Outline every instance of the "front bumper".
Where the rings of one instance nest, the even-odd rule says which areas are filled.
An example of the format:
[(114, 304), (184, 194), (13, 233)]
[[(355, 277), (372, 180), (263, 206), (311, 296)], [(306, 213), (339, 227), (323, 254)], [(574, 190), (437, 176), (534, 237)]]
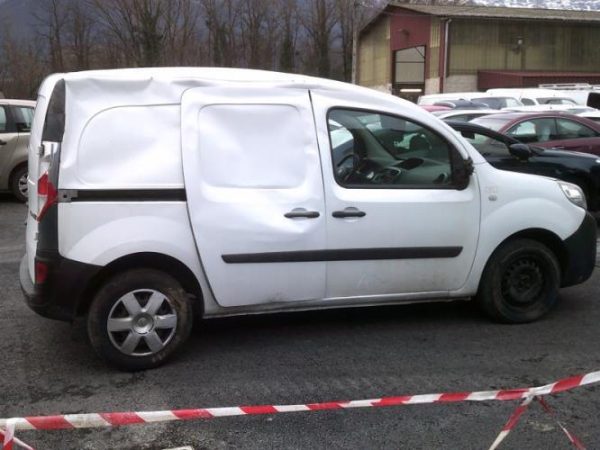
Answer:
[(45, 262), (48, 266), (48, 274), (46, 282), (41, 285), (33, 283), (29, 274), (26, 256), (22, 259), (19, 272), (21, 288), (28, 306), (35, 312), (44, 317), (65, 321), (71, 321), (75, 318), (86, 291), (94, 277), (100, 271), (101, 267), (70, 260), (56, 255), (49, 255), (42, 257), (38, 255), (37, 260)]
[(589, 279), (594, 269), (596, 262), (597, 240), (597, 224), (595, 219), (590, 213), (586, 213), (586, 216), (577, 231), (564, 241), (566, 252), (566, 261), (565, 268), (562, 279), (561, 287), (566, 287), (582, 283)]

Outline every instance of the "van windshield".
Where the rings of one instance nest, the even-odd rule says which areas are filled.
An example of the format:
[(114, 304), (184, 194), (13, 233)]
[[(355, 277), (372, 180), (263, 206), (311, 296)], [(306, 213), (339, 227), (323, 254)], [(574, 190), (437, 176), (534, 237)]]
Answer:
[(548, 97), (546, 98), (539, 98), (537, 99), (540, 104), (547, 105), (577, 105), (577, 103), (572, 99), (564, 97)]

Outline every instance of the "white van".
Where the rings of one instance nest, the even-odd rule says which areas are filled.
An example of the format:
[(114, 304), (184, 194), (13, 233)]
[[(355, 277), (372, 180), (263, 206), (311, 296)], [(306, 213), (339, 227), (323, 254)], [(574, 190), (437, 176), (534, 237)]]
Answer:
[(596, 223), (586, 212), (584, 195), (577, 186), (557, 180), (493, 169), (479, 153), (445, 124), (414, 104), (368, 89), (333, 81), (286, 74), (234, 69), (179, 68), (85, 72), (51, 76), (41, 86), (31, 140), (27, 252), (21, 265), (21, 284), (29, 306), (44, 316), (69, 321), (84, 315), (92, 345), (105, 360), (121, 368), (133, 370), (158, 366), (188, 338), (194, 316), (206, 318), (258, 313), (475, 298), (492, 318), (507, 322), (528, 322), (539, 318), (556, 303), (558, 288), (584, 282), (593, 272), (596, 250)]
[(526, 107), (531, 107), (530, 111), (543, 110), (565, 110), (579, 106), (577, 101), (569, 95), (552, 89), (534, 88), (497, 88), (493, 89), (488, 89), (487, 94), (495, 96), (511, 96), (516, 98)]

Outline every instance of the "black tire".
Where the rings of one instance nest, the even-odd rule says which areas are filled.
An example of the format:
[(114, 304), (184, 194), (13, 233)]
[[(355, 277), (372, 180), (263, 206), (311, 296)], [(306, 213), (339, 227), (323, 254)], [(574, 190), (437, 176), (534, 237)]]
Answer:
[[(189, 297), (178, 281), (166, 273), (153, 269), (134, 269), (111, 278), (100, 288), (93, 300), (88, 313), (87, 328), (91, 344), (100, 357), (110, 364), (122, 370), (133, 371), (155, 368), (165, 362), (189, 337), (193, 321), (193, 309)], [(138, 313), (132, 315), (130, 306), (132, 297), (141, 309)], [(127, 329), (109, 332), (108, 324), (127, 327)], [(155, 312), (151, 312), (152, 297), (156, 294), (156, 300), (153, 304), (157, 305)], [(162, 319), (168, 319), (170, 328), (162, 328), (167, 323)], [(127, 339), (138, 344), (126, 345)], [(159, 294), (165, 298), (160, 301)], [(159, 349), (153, 351), (152, 346)], [(126, 347), (132, 350), (126, 351)]]
[(27, 201), (27, 195), (22, 192), (19, 186), (20, 181), (23, 177), (27, 178), (28, 173), (28, 169), (27, 165), (22, 165), (14, 169), (10, 177), (9, 183), (12, 194), (16, 197), (18, 201), (23, 202), (23, 203)]
[(502, 245), (493, 253), (484, 270), (480, 284), (477, 299), (484, 312), (495, 320), (507, 323), (525, 323), (537, 320), (549, 311), (557, 301), (560, 284), (560, 268), (555, 255), (544, 245), (536, 241), (528, 239), (516, 239), (507, 242)]

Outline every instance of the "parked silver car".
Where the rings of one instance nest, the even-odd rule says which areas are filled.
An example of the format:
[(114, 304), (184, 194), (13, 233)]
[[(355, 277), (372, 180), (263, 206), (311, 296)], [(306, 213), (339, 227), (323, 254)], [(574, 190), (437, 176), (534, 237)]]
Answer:
[(29, 138), (35, 105), (34, 101), (1, 99), (0, 104), (0, 191), (10, 191), (18, 199), (24, 202), (27, 198), (27, 177), (28, 173), (27, 166)]

